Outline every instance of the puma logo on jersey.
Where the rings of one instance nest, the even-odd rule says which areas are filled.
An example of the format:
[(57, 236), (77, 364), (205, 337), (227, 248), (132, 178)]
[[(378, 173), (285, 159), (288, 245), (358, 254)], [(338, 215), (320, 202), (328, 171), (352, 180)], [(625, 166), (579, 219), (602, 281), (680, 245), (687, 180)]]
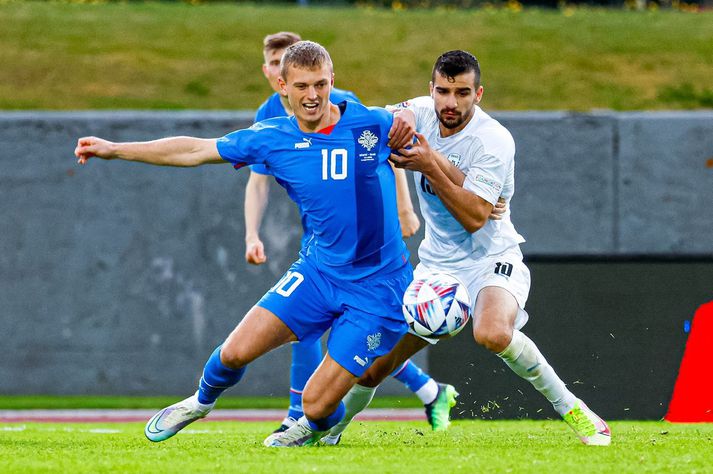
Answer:
[(368, 357), (363, 359), (357, 355), (355, 355), (353, 359), (356, 362), (362, 367), (365, 367), (368, 363)]
[(295, 143), (294, 146), (295, 149), (302, 149), (309, 148), (311, 145), (311, 138), (303, 138), (303, 142)]

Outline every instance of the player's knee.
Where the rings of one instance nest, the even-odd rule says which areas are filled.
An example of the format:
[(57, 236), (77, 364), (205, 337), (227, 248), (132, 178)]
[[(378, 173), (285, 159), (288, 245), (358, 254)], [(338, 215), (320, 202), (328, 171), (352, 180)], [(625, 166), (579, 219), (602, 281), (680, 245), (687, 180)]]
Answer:
[(234, 347), (224, 344), (221, 350), (220, 356), (222, 364), (231, 369), (238, 369), (247, 365), (248, 361), (245, 355), (241, 352), (239, 347)]
[(380, 376), (376, 371), (369, 370), (361, 376), (357, 382), (357, 384), (366, 387), (374, 388), (378, 386), (384, 377)]
[(509, 331), (508, 328), (494, 327), (485, 327), (475, 326), (473, 332), (476, 343), (495, 353), (500, 353), (508, 347), (512, 339), (512, 331)]

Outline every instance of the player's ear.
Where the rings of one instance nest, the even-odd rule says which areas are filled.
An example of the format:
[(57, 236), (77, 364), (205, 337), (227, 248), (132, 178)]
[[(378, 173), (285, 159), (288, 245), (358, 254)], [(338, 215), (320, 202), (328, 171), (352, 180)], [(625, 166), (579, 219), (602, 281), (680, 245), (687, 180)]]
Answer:
[(335, 76), (333, 72), (332, 71), (331, 78), (331, 84), (329, 84), (333, 87), (334, 86), (334, 82)]
[(479, 102), (481, 101), (483, 94), (484, 90), (482, 85), (480, 85), (476, 90), (476, 97), (475, 104), (481, 103)]
[(286, 82), (283, 78), (282, 76), (279, 76), (277, 80), (281, 95), (286, 96), (287, 96), (286, 86)]
[(263, 74), (267, 80), (268, 78), (269, 80), (268, 73), (268, 68), (267, 64), (262, 63), (262, 70)]
[(429, 94), (433, 99), (434, 85), (432, 81), (429, 81)]

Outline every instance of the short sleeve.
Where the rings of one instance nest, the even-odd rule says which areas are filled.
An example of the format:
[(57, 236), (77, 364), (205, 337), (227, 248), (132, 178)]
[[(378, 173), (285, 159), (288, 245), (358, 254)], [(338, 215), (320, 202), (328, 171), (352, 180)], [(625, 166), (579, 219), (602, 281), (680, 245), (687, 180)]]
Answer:
[(398, 104), (387, 106), (386, 109), (393, 113), (399, 110), (410, 110), (415, 114), (416, 120), (416, 130), (422, 130), (428, 113), (433, 111), (434, 106), (431, 98), (427, 96), (422, 96), (405, 101)]
[(232, 132), (222, 137), (217, 140), (217, 149), (221, 157), (232, 164), (236, 170), (244, 166), (257, 163), (264, 163), (263, 155), (260, 151), (262, 141), (259, 132), (261, 128), (258, 123), (249, 128)]
[(499, 146), (490, 146), (486, 148), (479, 140), (475, 140), (471, 146), (468, 153), (473, 155), (463, 187), (479, 196), (495, 206), (502, 193), (512, 163), (514, 159), (514, 145), (511, 140), (502, 140)]
[(265, 175), (272, 175), (272, 174), (268, 169), (266, 165), (262, 164), (254, 164), (250, 166), (250, 171), (258, 174)]

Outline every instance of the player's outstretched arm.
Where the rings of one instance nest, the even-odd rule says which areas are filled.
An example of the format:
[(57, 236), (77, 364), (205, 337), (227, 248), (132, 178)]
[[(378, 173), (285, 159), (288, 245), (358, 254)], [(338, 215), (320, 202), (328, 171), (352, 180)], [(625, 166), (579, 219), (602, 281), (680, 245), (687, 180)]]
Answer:
[(192, 167), (210, 163), (226, 163), (219, 155), (216, 145), (216, 139), (205, 139), (190, 137), (175, 137), (145, 142), (131, 142), (117, 143), (95, 137), (90, 137), (79, 138), (74, 152), (79, 164), (85, 164), (90, 158), (99, 158), (107, 160), (118, 159), (145, 163), (162, 166)]
[(266, 207), (268, 202), (269, 190), (269, 176), (255, 172), (251, 172), (248, 182), (246, 186), (244, 211), (245, 219), (245, 237), (246, 249), (245, 258), (248, 263), (258, 265), (266, 262), (267, 258), (264, 251), (264, 245), (259, 236), (259, 231)]

